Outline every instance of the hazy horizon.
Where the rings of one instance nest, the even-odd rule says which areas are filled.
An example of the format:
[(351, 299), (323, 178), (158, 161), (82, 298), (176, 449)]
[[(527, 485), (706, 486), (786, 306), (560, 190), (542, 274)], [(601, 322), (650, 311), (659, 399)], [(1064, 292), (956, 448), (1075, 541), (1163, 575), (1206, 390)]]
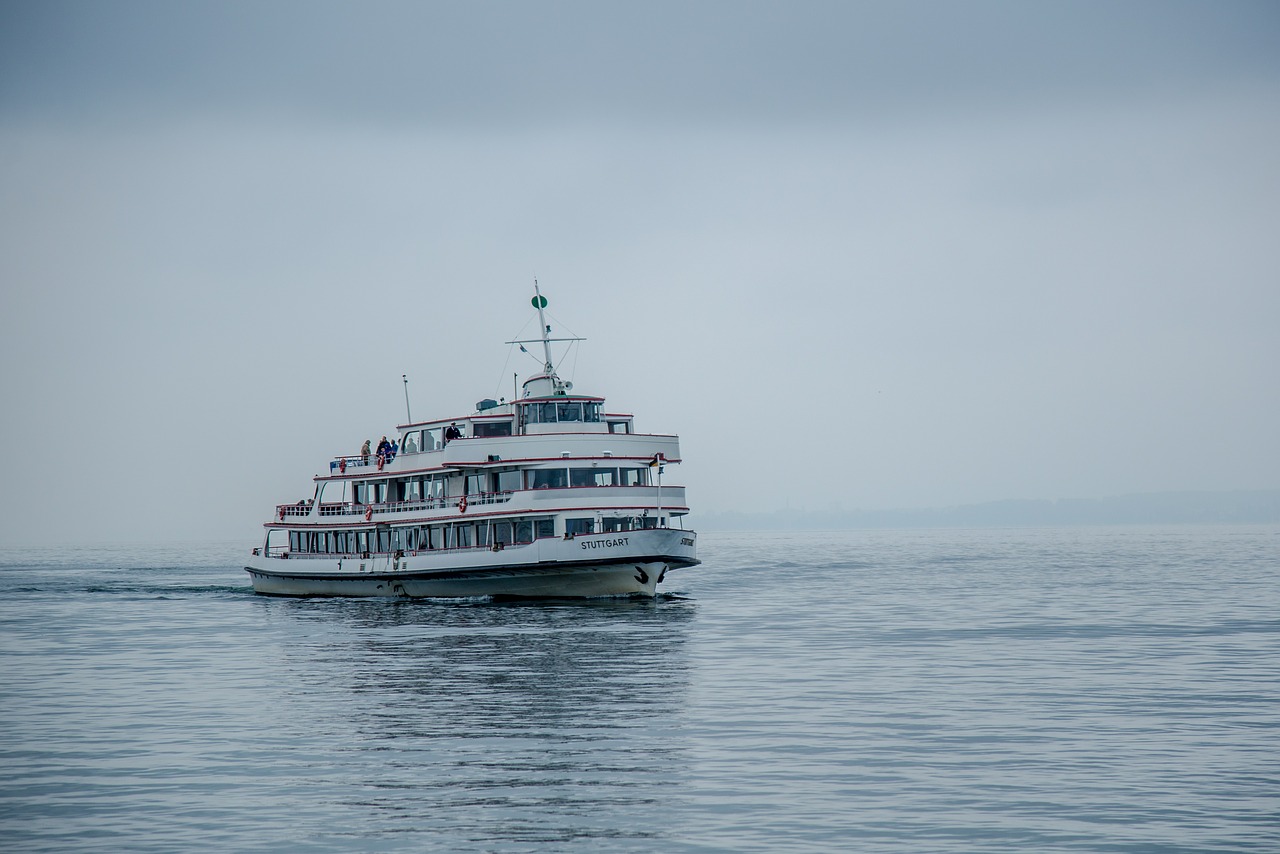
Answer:
[(483, 397), (511, 396), (512, 375), (537, 365), (503, 344), (529, 325), (532, 281), (538, 277), (557, 330), (588, 338), (561, 366), (578, 390), (607, 397), (609, 410), (634, 412), (639, 431), (679, 433), (685, 462), (667, 475), (686, 486), (694, 512), (762, 512), (785, 505), (920, 509), (1008, 499), (1100, 498), (1131, 493), (1280, 488), (1280, 334), (1280, 7), (1265, 2), (673, 3), (97, 3), (53, 1), (0, 6), (0, 396), (0, 440), (11, 453), (0, 531), (6, 543), (255, 538), (274, 505), (309, 494), (311, 476), (404, 420), (404, 373), (415, 418), (464, 415)]

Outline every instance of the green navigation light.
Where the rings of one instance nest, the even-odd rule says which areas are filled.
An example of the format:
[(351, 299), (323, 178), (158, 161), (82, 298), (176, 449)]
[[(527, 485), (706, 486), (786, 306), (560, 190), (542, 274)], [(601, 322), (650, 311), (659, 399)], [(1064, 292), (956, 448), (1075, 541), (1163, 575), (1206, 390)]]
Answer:
[(546, 307), (548, 303), (546, 298), (540, 295), (537, 295), (530, 300), (534, 308), (541, 309)]

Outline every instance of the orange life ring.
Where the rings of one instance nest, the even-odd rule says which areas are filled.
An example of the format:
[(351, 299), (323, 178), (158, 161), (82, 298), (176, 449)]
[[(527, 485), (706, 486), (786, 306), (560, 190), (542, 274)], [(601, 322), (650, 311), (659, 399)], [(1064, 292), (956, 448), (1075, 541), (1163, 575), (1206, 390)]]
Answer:
[(458, 508), (461, 513), (465, 513), (467, 508), (467, 499), (464, 494), (458, 503)]
[(370, 521), (373, 513), (372, 506), (367, 506), (365, 514), (365, 521)]

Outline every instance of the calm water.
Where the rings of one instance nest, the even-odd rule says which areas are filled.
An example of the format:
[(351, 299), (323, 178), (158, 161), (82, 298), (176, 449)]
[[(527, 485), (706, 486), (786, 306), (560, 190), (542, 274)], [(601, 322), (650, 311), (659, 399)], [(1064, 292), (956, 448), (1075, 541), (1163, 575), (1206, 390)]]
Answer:
[(351, 850), (527, 851), (1278, 851), (1280, 832), (1280, 528), (905, 531), (702, 536), (703, 566), (669, 576), (671, 595), (652, 602), (514, 604), (271, 599), (249, 593), (236, 546), (0, 552), (0, 847), (8, 851)]

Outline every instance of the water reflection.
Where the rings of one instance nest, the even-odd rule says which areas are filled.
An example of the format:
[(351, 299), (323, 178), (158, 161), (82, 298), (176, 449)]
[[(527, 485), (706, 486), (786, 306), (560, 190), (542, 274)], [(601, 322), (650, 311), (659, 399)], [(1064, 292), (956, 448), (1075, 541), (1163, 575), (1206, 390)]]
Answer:
[(518, 603), (444, 603), (377, 600), (268, 601), (267, 610), (297, 630), (285, 649), (290, 672), (299, 675), (290, 695), (298, 713), (343, 711), (339, 720), (312, 720), (314, 736), (346, 739), (341, 754), (351, 796), (336, 798), (343, 806), (364, 809), (380, 834), (441, 830), (472, 835), (476, 842), (649, 838), (662, 833), (663, 820), (689, 764), (680, 731), (687, 710), (690, 676), (688, 637), (697, 606), (688, 599)]

